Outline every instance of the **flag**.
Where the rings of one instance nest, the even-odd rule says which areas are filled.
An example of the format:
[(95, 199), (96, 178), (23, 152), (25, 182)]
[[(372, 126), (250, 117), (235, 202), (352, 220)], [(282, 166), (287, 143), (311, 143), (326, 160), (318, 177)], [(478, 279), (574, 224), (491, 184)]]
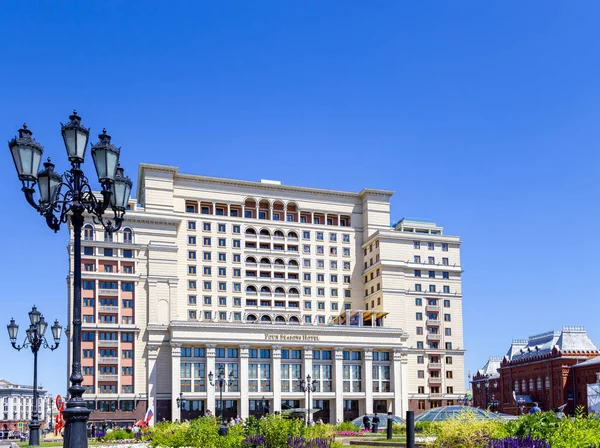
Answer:
[(517, 402), (517, 398), (516, 393), (513, 389), (512, 395), (513, 393), (513, 397), (515, 401), (516, 404)]
[(150, 407), (147, 411), (144, 421), (146, 425), (148, 425), (153, 416), (153, 412), (151, 408)]

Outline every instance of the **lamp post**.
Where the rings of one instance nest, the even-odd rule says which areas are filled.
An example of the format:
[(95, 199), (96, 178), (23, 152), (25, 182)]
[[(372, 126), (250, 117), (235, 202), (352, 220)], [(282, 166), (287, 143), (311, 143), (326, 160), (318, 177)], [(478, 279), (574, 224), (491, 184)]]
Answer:
[(487, 377), (486, 376), (484, 384), (485, 392), (485, 408), (487, 409), (489, 406), (489, 378)]
[(492, 394), (492, 398), (490, 401), (490, 407), (493, 412), (497, 412), (499, 404), (499, 399), (498, 401), (495, 397), (495, 394)]
[[(74, 110), (69, 122), (61, 126), (61, 132), (71, 167), (62, 176), (54, 171), (55, 165), (48, 161), (44, 163), (44, 169), (38, 172), (44, 148), (32, 138), (32, 133), (24, 123), (17, 136), (8, 143), (26, 201), (45, 219), (48, 226), (55, 232), (70, 220), (73, 230), (73, 250), (74, 254), (72, 336), (72, 361), (70, 378), (69, 399), (63, 414), (66, 420), (64, 447), (73, 448), (87, 448), (87, 422), (90, 411), (82, 397), (85, 390), (81, 368), (81, 233), (85, 214), (101, 225), (111, 234), (121, 227), (131, 191), (132, 183), (119, 165), (120, 149), (109, 142), (111, 138), (104, 130), (99, 136), (99, 142), (91, 147), (92, 156), (101, 188), (101, 199), (94, 193), (81, 167), (84, 160), (90, 130), (81, 125), (81, 119)], [(34, 197), (36, 183), (38, 185), (40, 198), (36, 203)], [(110, 219), (105, 216), (109, 204), (114, 214)]]
[(523, 397), (519, 397), (517, 400), (517, 405), (518, 405), (521, 412), (521, 415), (524, 415), (525, 400)]
[(183, 398), (183, 394), (184, 393), (180, 392), (179, 396), (176, 400), (178, 406), (180, 411), (180, 420), (183, 421), (183, 419), (182, 414), (185, 409), (186, 402)]
[(232, 370), (228, 376), (228, 380), (226, 380), (224, 367), (222, 365), (219, 369), (215, 382), (214, 377), (212, 370), (209, 374), (209, 381), (211, 386), (215, 386), (219, 387), (220, 393), (220, 397), (219, 412), (222, 426), (226, 426), (223, 420), (223, 390), (226, 383), (228, 388), (232, 387), (234, 379), (234, 374)]
[(299, 385), (301, 392), (308, 392), (308, 402), (307, 421), (307, 425), (310, 426), (311, 422), (311, 407), (312, 409), (311, 393), (316, 391), (318, 384), (316, 380), (312, 380), (310, 375), (307, 375), (306, 380), (301, 380)]
[(33, 387), (33, 402), (32, 415), (30, 423), (29, 445), (34, 446), (39, 446), (40, 442), (40, 437), (39, 432), (40, 426), (39, 419), (37, 377), (37, 367), (38, 351), (43, 347), (53, 351), (59, 346), (62, 328), (56, 319), (51, 328), (52, 334), (54, 341), (54, 345), (48, 344), (45, 335), (48, 325), (43, 316), (34, 305), (29, 313), (30, 325), (26, 332), (26, 337), (22, 345), (17, 345), (18, 331), (19, 327), (12, 318), (7, 326), (9, 337), (12, 347), (19, 351), (25, 348), (30, 348), (34, 356)]

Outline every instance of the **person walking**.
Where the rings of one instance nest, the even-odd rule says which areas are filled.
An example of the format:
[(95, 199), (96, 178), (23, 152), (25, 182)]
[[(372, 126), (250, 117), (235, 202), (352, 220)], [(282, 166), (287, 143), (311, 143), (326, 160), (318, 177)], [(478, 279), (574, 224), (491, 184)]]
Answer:
[(363, 418), (363, 425), (366, 431), (367, 429), (367, 431), (371, 430), (371, 422), (367, 414), (365, 414)]
[(372, 431), (373, 433), (377, 433), (378, 431), (378, 427), (380, 423), (380, 418), (379, 420), (378, 414), (375, 414), (372, 421)]

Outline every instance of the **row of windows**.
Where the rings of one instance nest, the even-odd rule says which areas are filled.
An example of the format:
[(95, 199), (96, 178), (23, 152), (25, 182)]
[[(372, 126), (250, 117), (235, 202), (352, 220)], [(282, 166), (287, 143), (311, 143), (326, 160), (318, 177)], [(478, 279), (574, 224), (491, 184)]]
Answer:
[[(427, 348), (433, 350), (437, 350), (441, 349), (438, 341), (429, 341), (427, 344)], [(423, 341), (416, 341), (416, 348), (419, 349), (423, 349), (425, 348), (424, 343)], [(453, 350), (452, 342), (445, 342), (444, 346), (446, 351), (447, 350)]]
[[(423, 319), (423, 313), (421, 312), (416, 312), (415, 319), (418, 321), (422, 321)], [(451, 315), (449, 314), (444, 314), (444, 321), (447, 322), (451, 322)], [(437, 315), (433, 316), (435, 317), (427, 316), (428, 319), (434, 320), (437, 320)]]
[[(434, 265), (436, 264), (436, 260), (434, 256), (429, 256), (428, 259), (428, 263), (426, 264)], [(422, 257), (418, 255), (414, 255), (414, 263), (418, 264), (422, 264), (421, 258)], [(449, 265), (449, 259), (445, 257), (442, 258), (442, 263), (440, 264), (447, 266)]]
[[(433, 328), (429, 327), (426, 332), (431, 335), (435, 335), (440, 334), (437, 328)], [(416, 327), (416, 334), (419, 335), (423, 335), (424, 331), (423, 327)], [(452, 335), (451, 328), (444, 328), (444, 335), (446, 336), (450, 336)]]
[[(428, 306), (438, 306), (440, 300), (436, 299), (429, 299), (428, 297), (426, 304)], [(423, 299), (421, 298), (415, 298), (415, 305), (418, 306), (422, 306), (423, 304)], [(446, 307), (450, 307), (450, 301), (449, 299), (445, 299), (444, 301), (443, 299), (443, 306)]]
[[(440, 358), (437, 356), (431, 356), (427, 358), (430, 364), (431, 363), (440, 363)], [(425, 358), (423, 355), (418, 355), (417, 358), (417, 364), (424, 364)], [(449, 365), (453, 364), (453, 361), (452, 356), (446, 356), (445, 358), (445, 362), (448, 366)]]
[[(117, 394), (117, 385), (103, 385), (98, 386), (98, 394)], [(131, 412), (133, 409), (133, 401), (120, 401), (121, 405), (120, 410)], [(129, 393), (133, 393), (133, 385), (121, 385), (121, 393), (125, 394)], [(95, 387), (92, 385), (84, 385), (86, 394), (95, 394)], [(102, 401), (98, 401), (98, 411), (107, 411), (108, 409), (104, 406)], [(131, 403), (131, 406), (128, 406), (127, 403)], [(114, 412), (114, 409), (111, 411)]]
[[(420, 270), (414, 270), (414, 277), (416, 277), (420, 278), (422, 275), (422, 271)], [(428, 278), (436, 278), (436, 271), (428, 271)], [(445, 272), (441, 272), (442, 276), (442, 279), (450, 279), (449, 272)]]
[[(98, 332), (98, 340), (110, 340), (115, 341), (119, 340), (119, 333), (115, 332)], [(120, 338), (122, 342), (134, 342), (134, 333), (120, 333)], [(95, 341), (95, 333), (93, 332), (84, 331), (82, 334), (82, 341)]]
[[(83, 239), (86, 241), (93, 241), (95, 232), (93, 226), (88, 224), (83, 227)], [(123, 238), (123, 243), (133, 243), (133, 231), (129, 228), (124, 228), (122, 232)], [(114, 233), (110, 232), (104, 231), (104, 236), (103, 240), (106, 242), (114, 242)]]
[[(414, 287), (414, 291), (419, 292), (423, 292), (422, 284), (415, 284)], [(438, 288), (434, 285), (428, 285), (428, 292), (438, 292)], [(443, 287), (441, 292), (446, 293), (450, 293), (450, 286), (446, 285), (441, 286)]]
[[(133, 274), (133, 265), (128, 265), (122, 264), (120, 272), (118, 269), (116, 264), (102, 264), (103, 272), (108, 273), (119, 273), (117, 272), (128, 274)], [(95, 272), (96, 268), (95, 263), (84, 263), (84, 272)]]
[[(117, 324), (117, 315), (100, 315), (99, 320), (101, 323), (112, 324)], [(87, 315), (83, 314), (83, 323), (95, 323), (96, 321), (94, 315)], [(133, 324), (133, 316), (121, 316), (121, 324)]]
[[(100, 298), (99, 301), (100, 306), (111, 306), (115, 307), (118, 306), (118, 300), (116, 299)], [(133, 299), (121, 299), (122, 308), (128, 309), (133, 308)], [(96, 302), (95, 298), (82, 298), (83, 306), (94, 307)]]
[(120, 253), (122, 258), (133, 258), (133, 249), (126, 249), (118, 250), (111, 248), (98, 248), (97, 253), (94, 247), (84, 246), (83, 249), (83, 254), (87, 256), (101, 255), (107, 257), (115, 257)]
[[(99, 289), (117, 290), (119, 282), (115, 281), (98, 281), (98, 285)], [(95, 280), (83, 280), (83, 290), (95, 290), (95, 286), (96, 282)], [(134, 283), (128, 282), (121, 282), (121, 290), (127, 292), (132, 292), (134, 289)]]
[[(440, 246), (442, 251), (448, 251), (449, 249), (449, 244), (447, 243), (441, 243)], [(427, 249), (430, 250), (434, 250), (436, 246), (436, 243), (432, 242), (428, 242), (427, 245)], [(414, 241), (413, 244), (413, 248), (416, 249), (421, 249), (421, 242), (419, 241)]]
[[(439, 371), (431, 371), (430, 374), (430, 378), (441, 378), (440, 373)], [(425, 378), (425, 371), (423, 370), (417, 370), (417, 378), (421, 379)], [(446, 371), (446, 379), (453, 379), (453, 371)]]

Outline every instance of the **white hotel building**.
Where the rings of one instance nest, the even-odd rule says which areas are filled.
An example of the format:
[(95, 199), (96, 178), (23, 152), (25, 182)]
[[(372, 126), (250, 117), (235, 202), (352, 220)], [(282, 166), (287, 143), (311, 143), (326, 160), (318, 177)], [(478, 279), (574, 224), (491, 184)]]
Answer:
[(123, 229), (111, 237), (91, 222), (85, 226), (82, 244), (83, 321), (82, 364), (92, 421), (112, 420), (126, 423), (142, 418), (148, 406), (153, 409), (156, 420), (194, 418), (209, 409), (218, 414), (219, 392), (207, 379), (222, 366), (233, 381), (223, 389), (224, 415), (247, 415), (308, 407), (307, 395), (299, 389), (299, 381), (309, 375), (318, 382), (311, 407), (321, 410), (314, 416), (334, 423), (366, 413), (390, 411), (397, 415), (455, 402), (464, 392), (464, 352), (462, 322), (460, 238), (446, 235), (434, 223), (404, 219), (391, 227), (390, 191), (367, 189), (357, 193), (288, 186), (272, 181), (251, 182), (181, 174), (176, 167), (140, 164), (136, 202), (132, 201)]

